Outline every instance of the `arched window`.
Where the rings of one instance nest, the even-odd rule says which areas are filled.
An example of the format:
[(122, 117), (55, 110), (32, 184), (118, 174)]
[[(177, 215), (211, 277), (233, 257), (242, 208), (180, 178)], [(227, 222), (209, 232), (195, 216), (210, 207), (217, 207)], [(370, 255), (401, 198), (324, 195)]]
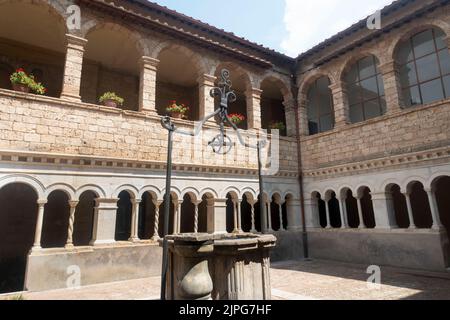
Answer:
[(330, 82), (328, 77), (321, 77), (314, 82), (310, 87), (307, 94), (308, 104), (307, 102), (308, 123), (310, 136), (312, 135), (327, 131), (332, 130), (334, 126), (334, 115), (333, 100), (331, 92), (329, 88)]
[(351, 66), (344, 78), (345, 83), (346, 81), (349, 106), (349, 111), (350, 121), (353, 123), (361, 122), (373, 118), (377, 117), (385, 113), (386, 107), (384, 87), (382, 77), (377, 67), (377, 59), (372, 55), (361, 59)]
[(450, 97), (450, 54), (445, 39), (445, 34), (441, 31), (437, 29), (429, 29), (413, 36), (400, 45), (397, 52), (396, 59), (400, 69), (400, 79), (406, 107), (430, 103)]

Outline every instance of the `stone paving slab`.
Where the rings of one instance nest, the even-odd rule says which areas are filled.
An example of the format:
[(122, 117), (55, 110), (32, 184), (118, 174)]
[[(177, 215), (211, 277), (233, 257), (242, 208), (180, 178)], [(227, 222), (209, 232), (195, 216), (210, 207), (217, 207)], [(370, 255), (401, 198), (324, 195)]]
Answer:
[[(272, 284), (272, 295), (274, 300), (380, 300), (421, 299), (430, 300), (439, 299), (450, 300), (450, 273), (437, 273), (382, 267), (381, 272), (381, 285), (378, 289), (368, 288), (367, 283), (367, 266), (335, 262), (314, 260), (316, 261), (291, 261), (272, 264), (271, 272)], [(160, 276), (142, 279), (88, 286), (73, 290), (66, 289), (43, 292), (26, 292), (22, 294), (23, 298), (29, 300), (154, 300), (159, 298), (160, 282)], [(0, 295), (0, 299), (12, 299), (20, 294)]]

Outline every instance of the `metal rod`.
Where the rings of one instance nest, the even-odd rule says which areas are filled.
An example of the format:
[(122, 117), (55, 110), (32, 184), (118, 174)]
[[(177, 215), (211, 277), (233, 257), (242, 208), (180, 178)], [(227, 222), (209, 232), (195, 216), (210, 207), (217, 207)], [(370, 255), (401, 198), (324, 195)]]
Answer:
[(266, 234), (267, 232), (267, 214), (264, 196), (264, 192), (262, 174), (262, 168), (261, 149), (261, 145), (263, 142), (258, 140), (257, 144), (258, 162), (258, 177), (259, 181), (260, 197), (260, 212), (261, 230), (262, 234)]
[(167, 236), (169, 232), (169, 220), (171, 200), (170, 198), (171, 190), (172, 161), (173, 132), (173, 128), (168, 128), (168, 148), (167, 157), (166, 180), (166, 189), (164, 199), (165, 204), (164, 207), (164, 220), (163, 237), (163, 260), (162, 265), (161, 288), (161, 300), (166, 300), (166, 288), (168, 265), (168, 243)]

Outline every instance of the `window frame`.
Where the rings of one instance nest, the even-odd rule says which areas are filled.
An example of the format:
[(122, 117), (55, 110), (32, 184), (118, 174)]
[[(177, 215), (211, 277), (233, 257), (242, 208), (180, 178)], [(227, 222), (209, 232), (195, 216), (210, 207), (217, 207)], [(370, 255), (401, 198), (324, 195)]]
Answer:
[[(333, 95), (329, 86), (331, 83), (329, 77), (324, 75), (316, 79), (309, 85), (308, 90), (306, 95), (307, 97), (307, 103), (306, 110), (307, 108), (308, 131), (309, 135), (311, 136), (326, 132), (333, 130), (335, 126), (334, 103)], [(320, 103), (319, 105), (321, 95), (322, 96), (325, 96), (325, 94), (319, 94), (318, 90), (318, 82), (324, 78), (328, 81), (327, 93), (330, 104), (330, 113), (321, 113)], [(310, 112), (309, 111), (310, 107), (311, 99), (309, 99), (309, 92), (314, 89), (316, 89), (316, 92), (313, 98), (315, 104), (315, 108), (317, 108), (317, 114), (314, 118), (310, 116)], [(327, 116), (331, 116), (331, 128), (328, 130), (321, 130), (322, 126), (321, 118), (325, 117)], [(317, 126), (318, 124), (317, 132), (312, 132), (310, 124), (311, 120), (316, 120)]]

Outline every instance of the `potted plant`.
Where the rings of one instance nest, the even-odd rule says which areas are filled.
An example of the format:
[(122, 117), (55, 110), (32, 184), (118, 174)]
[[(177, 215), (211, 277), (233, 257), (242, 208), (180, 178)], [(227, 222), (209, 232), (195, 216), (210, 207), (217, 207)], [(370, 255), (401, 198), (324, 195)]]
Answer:
[(272, 122), (270, 125), (270, 129), (273, 130), (279, 130), (281, 132), (285, 132), (283, 131), (287, 129), (286, 128), (285, 124), (281, 121), (277, 121), (279, 122)]
[(44, 95), (47, 90), (41, 83), (36, 82), (33, 75), (29, 75), (25, 72), (23, 68), (19, 68), (10, 76), (10, 80), (12, 84), (13, 90), (21, 92), (28, 93), (32, 91), (37, 94)]
[(181, 119), (185, 118), (186, 113), (189, 111), (189, 107), (188, 107), (184, 104), (176, 104), (178, 103), (174, 100), (172, 101), (171, 101), (169, 105), (166, 109), (166, 110), (170, 115), (172, 117), (177, 119)]
[(117, 93), (111, 92), (105, 92), (99, 99), (100, 103), (102, 103), (106, 106), (114, 108), (116, 108), (123, 105), (124, 101), (125, 100), (116, 94)]
[(237, 126), (241, 124), (244, 120), (245, 122), (245, 116), (241, 114), (235, 113), (228, 115), (228, 119), (235, 125)]

